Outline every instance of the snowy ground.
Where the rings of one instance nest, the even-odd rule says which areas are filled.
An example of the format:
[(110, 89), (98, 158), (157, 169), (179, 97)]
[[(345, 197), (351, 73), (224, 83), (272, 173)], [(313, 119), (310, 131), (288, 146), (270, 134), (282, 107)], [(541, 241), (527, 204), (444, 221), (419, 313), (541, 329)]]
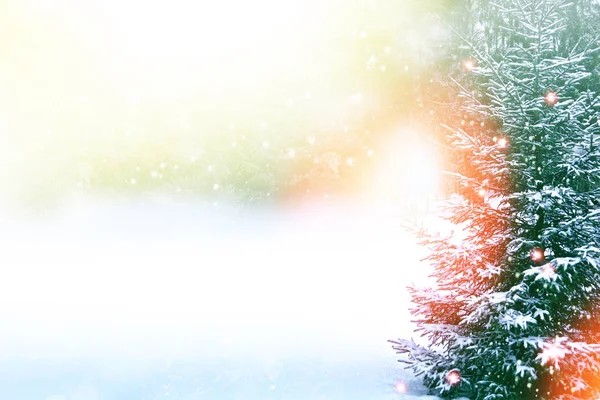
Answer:
[(76, 203), (43, 218), (2, 214), (0, 231), (2, 278), (0, 282), (0, 314), (3, 323), (0, 335), (0, 399), (33, 400), (231, 399), (368, 400), (427, 398), (425, 389), (396, 362), (396, 356), (386, 340), (412, 336), (405, 286), (412, 281), (423, 282), (427, 272), (413, 239), (401, 230), (396, 212), (361, 206), (324, 205), (292, 211), (238, 211), (221, 205), (192, 203)]

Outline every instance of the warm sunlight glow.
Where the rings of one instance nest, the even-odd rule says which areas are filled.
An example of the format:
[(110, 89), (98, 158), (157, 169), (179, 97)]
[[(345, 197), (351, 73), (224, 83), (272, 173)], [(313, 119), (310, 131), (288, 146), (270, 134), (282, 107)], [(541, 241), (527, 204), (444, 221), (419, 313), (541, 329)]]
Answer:
[[(314, 40), (315, 30), (324, 29), (320, 20), (326, 10), (325, 6), (315, 1), (283, 0), (261, 0), (250, 2), (238, 0), (203, 2), (186, 0), (164, 3), (152, 3), (137, 1), (114, 1), (105, 2), (104, 8), (126, 41), (121, 42), (119, 51), (123, 56), (124, 66), (167, 81), (183, 81), (200, 78), (204, 83), (238, 85), (249, 85), (257, 78), (288, 73), (294, 60), (280, 55), (290, 55), (291, 48), (297, 47), (302, 40)], [(295, 71), (300, 72), (303, 65), (299, 65)]]
[[(214, 194), (213, 183), (219, 183), (219, 196), (264, 189), (259, 195), (250, 195), (258, 201), (272, 192), (273, 180), (294, 181), (295, 193), (318, 192), (306, 182), (303, 159), (324, 151), (325, 138), (346, 131), (350, 139), (358, 127), (373, 130), (372, 138), (383, 136), (378, 125), (384, 118), (371, 107), (398, 95), (381, 90), (379, 82), (385, 68), (385, 77), (403, 76), (403, 82), (392, 91), (401, 93), (406, 85), (404, 53), (414, 46), (423, 49), (434, 33), (434, 25), (420, 24), (415, 17), (419, 7), (391, 1), (392, 11), (368, 1), (270, 0), (174, 1), (109, 0), (97, 2), (66, 0), (10, 0), (0, 14), (3, 52), (0, 74), (4, 87), (0, 94), (0, 133), (4, 133), (0, 157), (4, 171), (18, 171), (20, 177), (0, 173), (0, 188), (20, 204), (23, 197), (32, 202), (64, 199), (72, 194), (106, 189), (140, 193), (158, 188), (171, 192), (190, 191)], [(332, 175), (343, 173), (356, 181), (378, 157), (380, 143), (374, 143), (359, 154), (346, 153), (347, 147), (335, 145), (331, 155), (337, 158), (319, 169), (331, 167)], [(391, 27), (386, 45), (376, 49), (380, 40), (372, 36), (375, 23)], [(377, 51), (379, 63), (366, 77), (363, 68), (370, 56), (365, 54), (367, 47)], [(206, 180), (192, 171), (215, 163), (216, 153), (221, 162)], [(246, 161), (243, 174), (233, 174), (242, 160)], [(293, 171), (298, 176), (285, 178), (283, 171)], [(420, 51), (417, 64), (428, 62)], [(358, 135), (352, 141), (367, 140)]]
[(440, 169), (434, 145), (423, 140), (424, 135), (417, 130), (402, 131), (382, 148), (386, 150), (378, 157), (379, 169), (374, 181), (374, 188), (371, 192), (378, 202), (389, 202), (401, 204), (426, 205), (428, 201), (436, 196), (440, 188)]
[(138, 103), (141, 92), (151, 91), (158, 95), (172, 96), (176, 90), (198, 84), (209, 85), (215, 90), (237, 87), (251, 88), (263, 79), (290, 73), (289, 68), (300, 74), (306, 65), (298, 63), (292, 50), (303, 52), (326, 28), (323, 20), (329, 11), (331, 4), (310, 0), (260, 0), (249, 2), (239, 0), (209, 1), (177, 0), (169, 2), (150, 2), (138, 0), (107, 0), (100, 2), (77, 2), (66, 0), (59, 0), (51, 3), (40, 1), (23, 2), (29, 13), (36, 14), (61, 15), (68, 30), (76, 31), (82, 41), (114, 71), (120, 76), (124, 85), (131, 85), (130, 94), (131, 102)]

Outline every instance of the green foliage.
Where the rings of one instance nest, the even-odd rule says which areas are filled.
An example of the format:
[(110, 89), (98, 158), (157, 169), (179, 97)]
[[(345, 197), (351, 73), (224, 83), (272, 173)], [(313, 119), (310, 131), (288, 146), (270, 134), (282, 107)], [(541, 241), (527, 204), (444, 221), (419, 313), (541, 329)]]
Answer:
[[(600, 395), (596, 376), (600, 370), (600, 332), (594, 324), (600, 304), (600, 181), (600, 126), (597, 122), (600, 106), (596, 71), (600, 44), (584, 21), (577, 26), (586, 30), (576, 42), (566, 31), (582, 6), (554, 0), (510, 0), (497, 4), (479, 3), (490, 10), (475, 8), (475, 16), (487, 16), (465, 41), (478, 67), (463, 70), (464, 77), (459, 81), (461, 119), (450, 126), (450, 147), (455, 150), (458, 169), (452, 174), (464, 195), (447, 202), (447, 217), (456, 227), (456, 233), (438, 236), (422, 231), (423, 243), (432, 249), (427, 259), (434, 267), (435, 289), (411, 288), (419, 330), (430, 340), (431, 348), (425, 349), (408, 340), (393, 341), (396, 351), (408, 355), (407, 362), (431, 389), (446, 397), (455, 398), (468, 391), (471, 399), (592, 399)], [(460, 371), (461, 381), (452, 385), (447, 378), (451, 370)], [(502, 34), (491, 36), (485, 32), (491, 26)], [(542, 257), (532, 257), (534, 249), (541, 249)], [(553, 92), (557, 98), (546, 97)]]

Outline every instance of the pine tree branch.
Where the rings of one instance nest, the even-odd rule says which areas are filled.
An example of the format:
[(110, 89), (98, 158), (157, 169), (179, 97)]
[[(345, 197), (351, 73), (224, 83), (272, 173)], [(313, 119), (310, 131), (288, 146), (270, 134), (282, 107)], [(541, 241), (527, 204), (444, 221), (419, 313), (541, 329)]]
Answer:
[(443, 174), (456, 177), (464, 181), (466, 181), (474, 184), (475, 186), (488, 188), (500, 193), (504, 192), (504, 190), (494, 186), (489, 185), (489, 182), (488, 184), (484, 184), (472, 178), (467, 177), (462, 174), (450, 171), (444, 171), (446, 170), (442, 171)]

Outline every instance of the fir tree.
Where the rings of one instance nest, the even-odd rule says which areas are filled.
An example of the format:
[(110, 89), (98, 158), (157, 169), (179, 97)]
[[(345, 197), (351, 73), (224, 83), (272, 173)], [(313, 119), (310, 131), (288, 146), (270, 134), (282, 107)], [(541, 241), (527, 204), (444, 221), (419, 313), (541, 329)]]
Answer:
[(447, 202), (448, 218), (462, 232), (439, 237), (422, 232), (423, 242), (432, 249), (427, 259), (434, 267), (435, 288), (411, 288), (419, 331), (429, 339), (431, 347), (425, 348), (410, 340), (391, 341), (398, 353), (408, 355), (404, 360), (419, 375), (430, 389), (446, 397), (468, 396), (472, 399), (591, 399), (600, 397), (600, 384), (596, 377), (600, 372), (600, 330), (597, 321), (600, 315), (600, 140), (598, 78), (599, 40), (581, 32), (579, 41), (574, 42), (567, 23), (582, 6), (555, 0), (505, 0), (489, 12), (502, 35), (485, 35), (485, 25), (468, 40), (472, 57), (463, 67), (468, 77), (460, 88), (463, 112), (471, 121), (448, 127), (451, 147), (459, 154), (460, 168), (452, 174), (468, 196), (456, 197)]

